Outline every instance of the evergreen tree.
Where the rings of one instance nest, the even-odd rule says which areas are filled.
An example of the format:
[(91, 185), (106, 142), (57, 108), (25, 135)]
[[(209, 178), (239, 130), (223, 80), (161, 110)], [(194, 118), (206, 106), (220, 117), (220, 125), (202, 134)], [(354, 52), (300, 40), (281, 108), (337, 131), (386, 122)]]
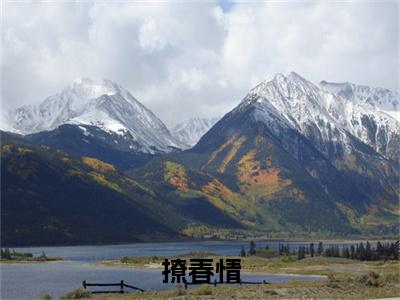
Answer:
[(396, 241), (394, 245), (394, 258), (395, 260), (399, 260), (400, 245), (400, 241)]
[(310, 256), (313, 257), (314, 257), (314, 243), (310, 243), (309, 250), (310, 248)]
[(287, 245), (281, 245), (281, 252), (280, 250), (281, 255), (286, 255), (287, 257), (290, 253)]
[(362, 243), (360, 243), (359, 248), (359, 258), (362, 262), (363, 261), (366, 259), (366, 252), (364, 246), (364, 244)]
[(355, 253), (355, 259), (360, 259), (360, 248), (358, 244), (356, 244)]
[(350, 254), (349, 249), (350, 248), (347, 247), (343, 248), (343, 257), (349, 259), (350, 258)]
[(372, 252), (370, 243), (367, 241), (366, 245), (365, 254), (365, 260), (370, 261), (372, 258)]
[(298, 260), (304, 259), (305, 257), (305, 246), (299, 246), (298, 251)]
[(247, 256), (246, 255), (245, 249), (243, 245), (240, 252), (240, 256), (243, 257)]
[(350, 257), (351, 259), (355, 259), (355, 249), (354, 245), (351, 245), (350, 250)]
[(323, 243), (321, 241), (320, 243), (319, 241), (318, 246), (317, 252), (320, 257), (324, 251)]
[(42, 259), (47, 259), (47, 257), (44, 251), (42, 251), (42, 253), (40, 257)]
[(340, 246), (336, 245), (334, 247), (334, 255), (332, 256), (336, 257), (340, 257), (340, 254), (339, 247)]
[(376, 252), (378, 257), (383, 257), (384, 255), (384, 249), (380, 241), (378, 241), (377, 244), (376, 248)]
[(389, 260), (390, 254), (390, 245), (389, 243), (385, 243), (383, 246), (383, 251), (384, 253), (383, 258), (384, 256), (384, 260), (385, 262), (388, 258)]
[(4, 259), (11, 259), (12, 257), (11, 256), (10, 249), (9, 248), (5, 248), (4, 253)]
[(372, 247), (371, 252), (371, 260), (377, 260), (378, 258), (376, 251), (376, 248)]
[(250, 244), (249, 255), (255, 255), (256, 253), (256, 245), (254, 241), (251, 241)]
[(333, 257), (334, 253), (334, 251), (333, 246), (329, 246), (328, 248), (325, 248), (324, 255), (327, 257)]
[(330, 249), (329, 248), (325, 248), (324, 252), (324, 256), (329, 257), (330, 257)]
[(390, 256), (388, 257), (395, 259), (396, 255), (396, 251), (397, 253), (395, 243), (390, 243), (390, 249), (389, 247)]

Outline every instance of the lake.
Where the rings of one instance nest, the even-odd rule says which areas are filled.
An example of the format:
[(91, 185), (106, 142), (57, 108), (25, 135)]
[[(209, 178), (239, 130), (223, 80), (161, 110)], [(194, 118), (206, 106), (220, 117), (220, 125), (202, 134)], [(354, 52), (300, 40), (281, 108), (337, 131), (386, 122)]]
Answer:
[[(143, 243), (116, 245), (76, 246), (48, 247), (34, 247), (12, 248), (19, 252), (27, 252), (32, 253), (36, 256), (41, 254), (44, 251), (47, 256), (52, 256), (61, 257), (66, 260), (85, 262), (90, 262), (109, 259), (118, 259), (124, 256), (168, 256), (186, 253), (195, 250), (213, 252), (219, 255), (239, 255), (242, 245), (247, 251), (249, 248), (249, 242), (215, 241), (206, 241), (204, 242), (183, 242), (161, 243)], [(284, 245), (289, 244), (291, 250), (296, 249), (301, 245), (309, 245), (309, 242), (290, 242), (290, 243), (274, 241), (257, 242), (257, 247), (263, 248), (267, 245), (272, 249), (278, 249), (280, 244)], [(351, 244), (347, 242), (342, 243), (324, 243), (325, 247), (335, 244), (341, 246)], [(314, 243), (315, 249), (319, 243)]]
[[(39, 256), (44, 250), (47, 256), (56, 256), (64, 259), (60, 262), (39, 263), (27, 264), (1, 264), (1, 299), (37, 299), (47, 293), (54, 298), (58, 298), (75, 287), (81, 286), (83, 281), (100, 283), (101, 282), (118, 282), (122, 280), (129, 284), (148, 290), (157, 290), (175, 287), (171, 284), (162, 284), (161, 270), (150, 269), (96, 266), (92, 264), (98, 260), (117, 259), (123, 256), (147, 256), (151, 255), (166, 256), (181, 254), (196, 250), (212, 252), (221, 255), (238, 255), (242, 246), (248, 247), (248, 242), (180, 242), (178, 243), (149, 243), (118, 245), (89, 246), (48, 247), (14, 248), (18, 252), (29, 252)], [(303, 281), (320, 280), (320, 277), (306, 276), (274, 275), (259, 275), (242, 273), (242, 281), (255, 281), (282, 282), (290, 280), (299, 280)], [(278, 248), (279, 242), (268, 242), (269, 248)], [(290, 243), (291, 248), (296, 248), (303, 243)], [(258, 243), (259, 246), (265, 247), (265, 243)]]

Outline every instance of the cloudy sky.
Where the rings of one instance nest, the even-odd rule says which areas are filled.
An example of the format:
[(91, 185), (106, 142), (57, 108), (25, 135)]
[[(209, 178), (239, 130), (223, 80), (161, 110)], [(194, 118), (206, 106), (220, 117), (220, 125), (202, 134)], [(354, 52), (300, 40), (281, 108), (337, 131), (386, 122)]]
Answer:
[(88, 1), (64, 2), (2, 2), (2, 55), (1, 63), (2, 103), (3, 109), (39, 102), (62, 89), (75, 79), (83, 77), (102, 77), (110, 79), (122, 85), (170, 126), (181, 120), (196, 116), (205, 117), (222, 115), (235, 106), (252, 86), (263, 80), (272, 78), (275, 73), (287, 73), (293, 70), (315, 83), (321, 80), (336, 81), (347, 81), (399, 90), (399, 2), (282, 2), (260, 2), (184, 1), (139, 1), (101, 2), (93, 3)]

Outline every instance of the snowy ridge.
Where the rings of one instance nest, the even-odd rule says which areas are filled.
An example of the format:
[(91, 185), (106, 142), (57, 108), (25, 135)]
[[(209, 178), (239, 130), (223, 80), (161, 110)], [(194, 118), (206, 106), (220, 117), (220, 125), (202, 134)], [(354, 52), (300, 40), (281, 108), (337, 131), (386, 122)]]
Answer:
[[(251, 105), (255, 108), (254, 118), (261, 120), (272, 128), (277, 127), (277, 122), (282, 126), (288, 126), (299, 131), (312, 141), (325, 154), (332, 149), (325, 148), (327, 144), (331, 144), (338, 152), (343, 150), (348, 153), (351, 151), (351, 141), (348, 133), (358, 138), (384, 156), (391, 159), (397, 159), (399, 153), (397, 149), (400, 141), (400, 122), (386, 112), (384, 108), (398, 109), (396, 100), (388, 96), (397, 94), (387, 90), (378, 93), (379, 89), (368, 89), (374, 91), (374, 96), (366, 96), (366, 87), (355, 89), (360, 96), (350, 98), (346, 98), (336, 89), (332, 92), (333, 88), (320, 87), (308, 81), (297, 74), (293, 72), (286, 76), (278, 74), (270, 81), (264, 81), (251, 90), (239, 107)], [(334, 83), (329, 86), (337, 87)]]
[(363, 105), (368, 106), (371, 108), (375, 108), (386, 113), (390, 115), (398, 121), (400, 121), (400, 93), (391, 91), (387, 89), (382, 88), (378, 88), (361, 85), (357, 85), (352, 83), (347, 82), (343, 83), (334, 83), (325, 81), (321, 81), (320, 84), (321, 87), (331, 92), (355, 103), (359, 103)]
[(93, 79), (85, 78), (76, 81), (61, 92), (44, 100), (41, 104), (20, 107), (10, 114), (13, 131), (26, 134), (54, 129), (63, 124), (86, 125), (96, 126), (107, 132), (132, 137), (135, 150), (147, 153), (153, 153), (158, 151), (167, 152), (178, 146), (165, 125), (149, 110), (131, 95), (126, 89), (107, 79)]
[(194, 146), (199, 140), (218, 120), (218, 118), (193, 118), (186, 121), (175, 126), (172, 131), (173, 135), (180, 145), (182, 149), (188, 149)]

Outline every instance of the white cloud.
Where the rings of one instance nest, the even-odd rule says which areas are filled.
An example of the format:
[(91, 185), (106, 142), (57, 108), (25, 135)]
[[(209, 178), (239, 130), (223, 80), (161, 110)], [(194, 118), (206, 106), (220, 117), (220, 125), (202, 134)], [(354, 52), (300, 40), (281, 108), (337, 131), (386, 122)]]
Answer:
[(277, 72), (286, 73), (293, 70), (315, 82), (323, 79), (335, 81), (346, 81), (398, 89), (399, 71), (398, 38), (399, 4), (395, 2), (372, 3), (348, 2), (300, 2), (267, 2), (259, 3), (239, 2), (224, 10), (216, 2), (140, 2), (115, 3), (63, 2), (59, 3), (51, 2), (3, 2), (2, 59), (2, 105), (15, 107), (22, 104), (38, 102), (61, 89), (76, 78), (90, 76), (109, 78), (128, 88), (134, 95), (170, 125), (180, 120), (195, 116), (219, 116), (235, 106), (252, 86), (262, 80), (270, 78)]

